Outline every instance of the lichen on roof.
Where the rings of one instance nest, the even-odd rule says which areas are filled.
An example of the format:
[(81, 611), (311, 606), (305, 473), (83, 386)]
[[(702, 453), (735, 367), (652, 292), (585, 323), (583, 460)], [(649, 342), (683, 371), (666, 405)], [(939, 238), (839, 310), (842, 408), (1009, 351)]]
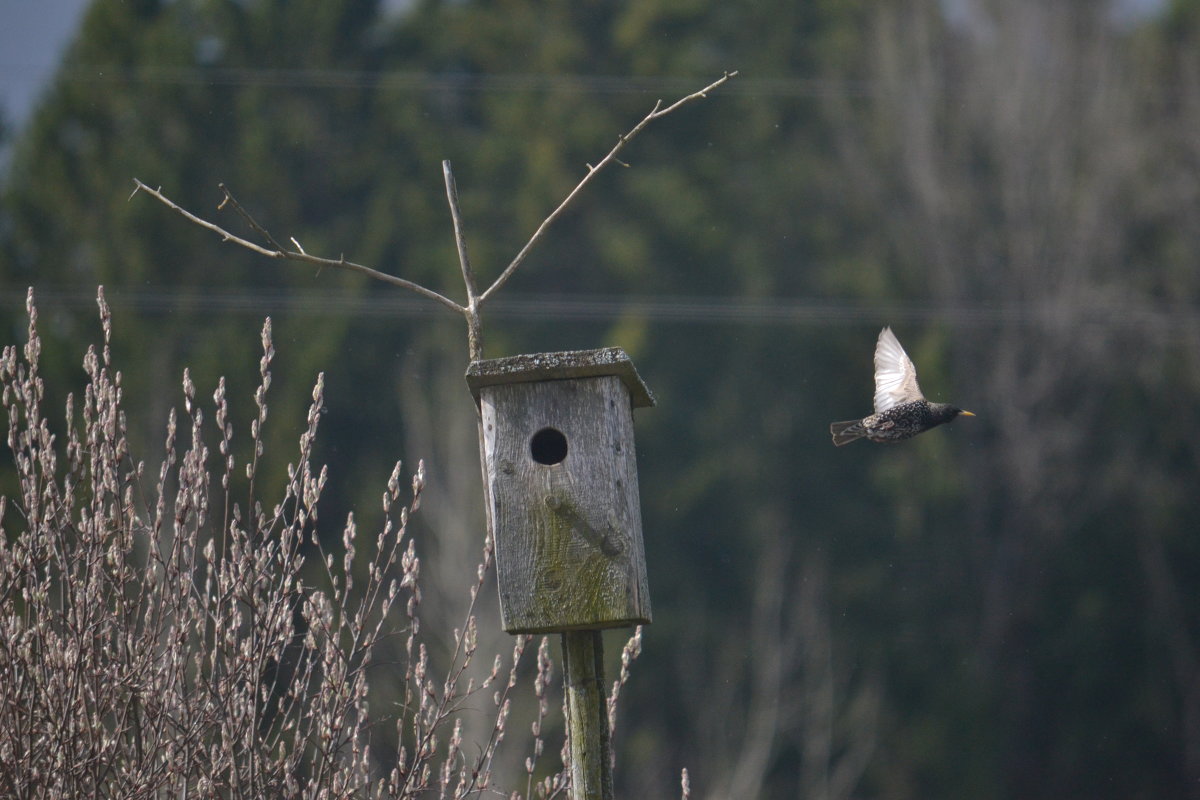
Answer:
[(481, 388), (494, 385), (613, 376), (620, 377), (629, 391), (633, 407), (651, 407), (655, 402), (652, 393), (641, 379), (628, 356), (620, 347), (599, 348), (601, 349), (525, 354), (502, 358), (473, 361), (469, 366), (465, 377), (472, 394), (478, 399)]

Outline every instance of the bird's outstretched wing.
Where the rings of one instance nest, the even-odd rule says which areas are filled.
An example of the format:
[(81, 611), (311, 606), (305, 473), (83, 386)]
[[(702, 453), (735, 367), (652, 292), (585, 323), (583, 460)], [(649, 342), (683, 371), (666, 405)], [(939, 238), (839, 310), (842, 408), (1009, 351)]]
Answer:
[(875, 371), (875, 386), (874, 405), (875, 413), (881, 413), (900, 404), (924, 399), (918, 384), (914, 365), (889, 327), (885, 327), (880, 333), (874, 357)]

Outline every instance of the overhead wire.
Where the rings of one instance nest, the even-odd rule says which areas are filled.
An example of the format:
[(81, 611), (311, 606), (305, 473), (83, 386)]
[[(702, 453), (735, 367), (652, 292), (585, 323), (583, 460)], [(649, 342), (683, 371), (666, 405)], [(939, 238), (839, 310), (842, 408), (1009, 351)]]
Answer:
[[(1063, 309), (1050, 305), (891, 304), (882, 306), (832, 302), (814, 298), (752, 298), (681, 296), (598, 296), (571, 294), (509, 294), (489, 302), (487, 315), (494, 318), (565, 321), (607, 320), (635, 315), (655, 322), (776, 325), (859, 324), (881, 320), (937, 321), (960, 326), (1010, 324), (1053, 325)], [(696, 78), (657, 76), (438, 73), (403, 71), (202, 67), (74, 65), (60, 69), (56, 79), (71, 82), (129, 82), (151, 84), (204, 84), (325, 89), (376, 87), (412, 91), (521, 91), (568, 90), (610, 94), (676, 93), (694, 88)], [(314, 316), (347, 314), (364, 317), (396, 317), (425, 318), (445, 316), (445, 311), (419, 298), (322, 291), (199, 290), (182, 288), (108, 290), (109, 304), (149, 314), (189, 310), (236, 314), (287, 313)], [(863, 96), (873, 92), (868, 82), (794, 77), (762, 78), (740, 77), (721, 92), (755, 96)], [(1200, 325), (1200, 311), (1139, 306), (1072, 309), (1071, 320), (1116, 327), (1167, 330)], [(37, 291), (39, 305), (80, 308), (95, 304), (94, 293), (62, 288), (47, 288)], [(23, 307), (24, 293), (0, 290), (0, 307)], [(11, 70), (20, 65), (0, 64), (0, 69)]]
[[(818, 298), (762, 298), (668, 295), (634, 295), (626, 296), (544, 293), (512, 293), (489, 302), (485, 312), (488, 318), (520, 321), (593, 322), (635, 317), (658, 323), (702, 325), (764, 325), (768, 326), (855, 325), (902, 321), (935, 322), (960, 327), (998, 326), (1053, 327), (1061, 325), (1088, 325), (1166, 333), (1200, 330), (1200, 308), (1167, 308), (1135, 304), (1064, 307), (1051, 301), (1040, 304), (916, 304), (908, 303), (870, 304), (832, 301)], [(333, 290), (283, 290), (163, 288), (132, 290), (109, 286), (106, 290), (107, 303), (115, 309), (127, 308), (139, 314), (154, 315), (182, 312), (221, 314), (282, 314), (317, 317), (343, 315), (364, 318), (410, 319), (453, 318), (441, 307), (422, 299), (401, 294), (385, 295)], [(95, 292), (48, 286), (34, 290), (39, 308), (94, 309)], [(0, 289), (0, 306), (10, 310), (23, 309), (25, 293)]]
[[(56, 73), (56, 80), (71, 83), (119, 83), (183, 85), (257, 86), (283, 88), (316, 89), (377, 88), (416, 91), (463, 91), (486, 92), (574, 91), (601, 94), (678, 94), (693, 91), (697, 83), (712, 77), (513, 73), (476, 73), (468, 71), (434, 72), (403, 70), (350, 70), (247, 67), (143, 65), (133, 67), (100, 64), (82, 65), (62, 66)], [(738, 80), (722, 87), (722, 94), (792, 97), (834, 96), (861, 96), (871, 93), (871, 84), (865, 81), (789, 76), (752, 78), (739, 75)], [(0, 62), (0, 70), (10, 74), (18, 73), (28, 65)]]

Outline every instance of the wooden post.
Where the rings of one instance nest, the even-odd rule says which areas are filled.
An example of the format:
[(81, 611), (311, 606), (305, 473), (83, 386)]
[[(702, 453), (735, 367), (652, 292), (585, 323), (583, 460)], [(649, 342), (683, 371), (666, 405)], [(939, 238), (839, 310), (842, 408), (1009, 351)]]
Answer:
[(599, 629), (563, 632), (562, 637), (567, 724), (570, 754), (571, 800), (613, 800), (612, 765), (604, 683), (602, 633)]

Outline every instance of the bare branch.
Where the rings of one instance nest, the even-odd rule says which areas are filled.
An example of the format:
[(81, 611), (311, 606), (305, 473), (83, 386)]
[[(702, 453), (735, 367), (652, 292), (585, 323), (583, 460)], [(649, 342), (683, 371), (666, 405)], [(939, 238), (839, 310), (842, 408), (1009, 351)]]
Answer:
[(467, 296), (467, 303), (463, 313), (467, 323), (468, 333), (468, 349), (472, 361), (483, 357), (482, 321), (479, 312), (480, 301), (475, 277), (469, 260), (462, 217), (459, 205), (456, 184), (449, 160), (443, 160), (442, 164), (448, 202), (450, 210), (459, 260)]
[(268, 249), (237, 236), (214, 224), (195, 215), (173, 202), (158, 190), (151, 188), (135, 177), (135, 194), (140, 190), (149, 194), (182, 216), (195, 224), (212, 231), (221, 236), (224, 241), (231, 242), (263, 255), (274, 258), (280, 257), (282, 253)]
[(265, 247), (238, 236), (213, 223), (199, 217), (178, 205), (156, 189), (135, 178), (135, 192), (144, 191), (192, 223), (218, 234), (224, 240), (270, 258), (294, 261), (311, 264), (321, 267), (333, 267), (360, 273), (384, 282), (410, 291), (432, 300), (461, 315), (466, 313), (466, 308), (439, 293), (414, 282), (376, 270), (370, 267), (346, 260), (344, 255), (337, 259), (324, 258), (310, 255), (301, 250), (295, 251), (282, 249), (236, 202), (228, 191), (222, 186), (227, 198), (255, 230), (266, 236), (275, 249)]
[(617, 143), (608, 154), (593, 167), (589, 165), (586, 174), (559, 205), (541, 224), (513, 260), (485, 292), (479, 296), (479, 304), (486, 302), (513, 274), (546, 231), (597, 173), (614, 161), (622, 166), (629, 166), (615, 158), (621, 149), (636, 136), (651, 122), (669, 114), (691, 101), (706, 97), (708, 92), (720, 86), (739, 73), (735, 71), (725, 73), (722, 77), (700, 90), (684, 97), (663, 109), (661, 100), (657, 101), (651, 112), (626, 133), (619, 135)]
[(226, 197), (218, 206), (218, 210), (223, 210), (227, 203), (232, 204), (234, 208), (250, 227), (257, 232), (273, 246), (276, 251), (283, 251), (284, 249), (263, 226), (262, 226), (244, 209), (224, 183), (217, 184)]
[(455, 180), (451, 168), (451, 164), (449, 160), (442, 161), (447, 197), (451, 214), (455, 238), (459, 260), (468, 297), (468, 303), (472, 305), (478, 294), (475, 277), (469, 261)]
[(720, 79), (664, 108), (661, 100), (657, 101), (651, 111), (629, 131), (618, 136), (617, 144), (594, 166), (588, 163), (586, 174), (559, 205), (545, 219), (498, 278), (481, 295), (469, 260), (456, 187), (449, 160), (442, 163), (459, 259), (467, 295), (467, 303), (462, 305), (435, 291), (416, 283), (345, 259), (344, 255), (336, 259), (324, 258), (308, 254), (294, 237), (289, 237), (296, 250), (287, 249), (241, 205), (223, 183), (218, 185), (225, 196), (217, 210), (230, 205), (253, 231), (260, 235), (270, 246), (264, 246), (239, 236), (186, 210), (155, 189), (134, 178), (135, 187), (130, 199), (139, 191), (144, 191), (192, 223), (218, 234), (223, 240), (267, 257), (347, 270), (360, 273), (436, 301), (465, 318), (468, 326), (468, 343), (472, 359), (482, 356), (482, 328), (479, 309), (512, 275), (552, 224), (596, 174), (612, 163), (625, 167), (630, 166), (616, 157), (620, 150), (651, 122), (669, 114), (691, 101), (706, 97), (708, 92), (720, 86), (739, 73), (726, 72)]

